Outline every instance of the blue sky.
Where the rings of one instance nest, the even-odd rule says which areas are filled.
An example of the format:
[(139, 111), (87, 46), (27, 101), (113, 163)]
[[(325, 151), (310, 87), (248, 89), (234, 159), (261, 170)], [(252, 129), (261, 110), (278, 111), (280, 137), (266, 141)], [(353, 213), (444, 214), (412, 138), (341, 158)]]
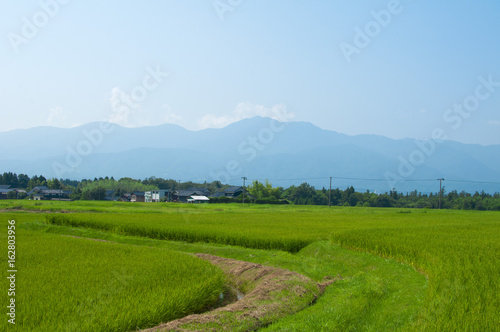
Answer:
[(41, 126), (71, 127), (90, 122), (105, 120), (131, 127), (175, 123), (192, 130), (223, 126), (243, 118), (259, 115), (290, 121), (308, 121), (322, 128), (348, 134), (376, 134), (398, 139), (403, 138), (428, 139), (436, 128), (441, 128), (449, 139), (467, 143), (500, 144), (500, 45), (498, 41), (500, 2), (496, 1), (344, 1), (223, 0), (157, 1), (93, 1), (63, 0), (19, 1), (1, 1), (0, 22), (0, 131)]

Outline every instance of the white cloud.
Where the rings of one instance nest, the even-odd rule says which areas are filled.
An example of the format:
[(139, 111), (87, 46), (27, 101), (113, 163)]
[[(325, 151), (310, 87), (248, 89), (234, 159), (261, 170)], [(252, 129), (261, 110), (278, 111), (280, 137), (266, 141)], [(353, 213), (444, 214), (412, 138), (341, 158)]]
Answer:
[(122, 91), (119, 87), (115, 87), (111, 91), (109, 102), (111, 109), (111, 114), (109, 114), (107, 121), (126, 127), (139, 127), (169, 123), (182, 125), (182, 117), (172, 112), (170, 106), (164, 103), (161, 108), (156, 111), (149, 110), (143, 107), (143, 104), (135, 101), (133, 97)]
[(168, 104), (164, 104), (162, 105), (164, 110), (161, 114), (160, 117), (160, 122), (163, 123), (168, 123), (173, 124), (182, 125), (183, 119), (180, 115), (173, 113), (171, 108)]
[(46, 120), (46, 123), (51, 126), (63, 126), (65, 123), (67, 119), (67, 115), (63, 114), (63, 109), (60, 105), (55, 107), (51, 108), (49, 112), (49, 115)]
[(126, 126), (131, 126), (130, 120), (131, 114), (140, 108), (140, 105), (134, 102), (130, 96), (124, 92), (118, 87), (112, 88), (111, 94), (109, 100), (112, 112), (109, 116), (108, 121), (119, 125)]
[(178, 125), (182, 123), (182, 117), (176, 114), (172, 113), (169, 113), (164, 116), (164, 121), (165, 123), (178, 124)]
[(257, 116), (272, 118), (281, 122), (285, 122), (293, 120), (295, 117), (295, 113), (287, 111), (286, 105), (282, 104), (278, 104), (268, 108), (262, 105), (258, 105), (250, 102), (240, 102), (230, 115), (218, 116), (211, 114), (207, 114), (197, 121), (199, 129), (212, 128), (221, 128), (240, 120)]

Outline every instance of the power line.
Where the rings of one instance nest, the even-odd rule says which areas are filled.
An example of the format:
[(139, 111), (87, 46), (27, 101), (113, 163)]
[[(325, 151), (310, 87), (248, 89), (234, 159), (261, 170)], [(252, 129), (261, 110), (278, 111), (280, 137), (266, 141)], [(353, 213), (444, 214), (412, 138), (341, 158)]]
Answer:
[[(254, 178), (253, 180), (261, 182), (266, 180), (271, 181), (300, 181), (323, 180), (327, 180), (331, 178), (333, 179), (348, 180), (363, 181), (382, 182), (386, 182), (387, 179), (366, 178), (348, 177), (335, 177), (320, 177), (298, 178), (265, 178), (267, 179)], [(463, 180), (452, 180), (454, 179), (448, 180), (445, 181), (450, 182), (472, 183), (485, 184), (500, 184), (500, 182), (490, 181), (485, 181)], [(424, 179), (403, 179), (395, 182), (432, 182), (437, 180), (434, 178), (426, 178)], [(235, 181), (240, 179), (235, 177), (234, 179), (230, 179), (230, 181)]]
[(480, 181), (462, 180), (445, 180), (448, 182), (452, 182), (467, 183), (471, 183), (488, 184), (500, 184), (500, 182), (484, 181)]

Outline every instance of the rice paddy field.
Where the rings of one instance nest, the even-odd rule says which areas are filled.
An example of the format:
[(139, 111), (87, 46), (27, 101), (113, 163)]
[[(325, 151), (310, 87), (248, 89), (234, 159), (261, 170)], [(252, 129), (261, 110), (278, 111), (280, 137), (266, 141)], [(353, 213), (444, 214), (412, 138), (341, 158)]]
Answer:
[[(152, 326), (194, 312), (200, 312), (216, 304), (225, 284), (224, 274), (216, 267), (191, 255), (195, 253), (205, 253), (292, 270), (318, 281), (335, 278), (336, 282), (328, 286), (322, 296), (303, 310), (258, 327), (262, 331), (499, 331), (500, 322), (500, 213), (479, 211), (423, 210), (297, 206), (235, 205), (229, 204), (193, 205), (164, 203), (61, 202), (1, 201), (0, 206), (1, 241), (7, 246), (8, 220), (16, 219), (17, 304), (16, 325), (9, 324), (6, 317), (0, 324), (5, 331), (131, 331)], [(8, 280), (2, 277), (2, 301), (7, 305)], [(2, 265), (7, 271), (7, 252), (2, 258)]]
[[(28, 231), (21, 232), (17, 249), (18, 254), (16, 292), (17, 318), (14, 330), (23, 331), (130, 331), (140, 327), (146, 327), (165, 319), (175, 319), (191, 313), (202, 311), (217, 300), (224, 287), (225, 277), (218, 269), (208, 263), (182, 253), (159, 249), (126, 246), (118, 244), (64, 236)], [(9, 288), (3, 283), (4, 289)], [(155, 268), (149, 269), (152, 264)]]

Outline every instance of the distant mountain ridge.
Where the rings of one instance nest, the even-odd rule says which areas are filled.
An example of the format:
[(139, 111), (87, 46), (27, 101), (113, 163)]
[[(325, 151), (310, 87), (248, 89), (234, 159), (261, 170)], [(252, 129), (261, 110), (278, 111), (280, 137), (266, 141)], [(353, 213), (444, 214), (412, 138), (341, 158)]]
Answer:
[(450, 141), (417, 141), (409, 139), (394, 140), (382, 136), (370, 135), (349, 136), (332, 131), (324, 130), (306, 122), (293, 122), (283, 123), (267, 118), (255, 117), (237, 122), (220, 129), (207, 129), (199, 131), (190, 131), (171, 123), (152, 127), (128, 128), (102, 123), (91, 123), (71, 129), (40, 127), (0, 133), (0, 171), (12, 171), (29, 175), (42, 174), (49, 177), (78, 179), (105, 176), (143, 178), (152, 176), (197, 181), (201, 182), (219, 180), (225, 183), (241, 184), (241, 177), (247, 177), (249, 181), (269, 179), (274, 185), (287, 186), (307, 182), (320, 188), (329, 186), (329, 177), (333, 176), (333, 186), (341, 188), (352, 185), (358, 190), (385, 192), (394, 189), (404, 192), (416, 189), (423, 192), (437, 192), (436, 179), (445, 178), (444, 184), (448, 191), (453, 189), (470, 191), (483, 190), (490, 192), (500, 192), (500, 145), (485, 146), (466, 144)]

